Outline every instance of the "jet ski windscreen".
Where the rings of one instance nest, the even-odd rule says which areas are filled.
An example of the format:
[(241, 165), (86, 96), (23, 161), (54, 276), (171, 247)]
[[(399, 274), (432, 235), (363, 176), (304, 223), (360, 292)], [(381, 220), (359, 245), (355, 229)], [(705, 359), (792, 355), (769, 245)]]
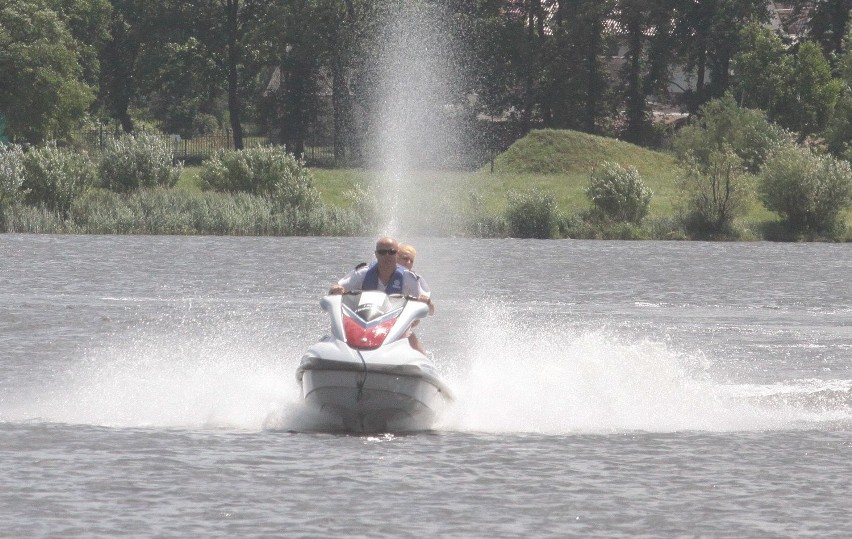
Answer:
[(381, 304), (370, 301), (374, 299), (370, 293), (363, 293), (344, 297), (341, 307), (343, 327), (347, 343), (353, 348), (364, 349), (375, 349), (381, 346), (402, 311), (404, 300), (391, 302), (382, 294), (383, 300)]

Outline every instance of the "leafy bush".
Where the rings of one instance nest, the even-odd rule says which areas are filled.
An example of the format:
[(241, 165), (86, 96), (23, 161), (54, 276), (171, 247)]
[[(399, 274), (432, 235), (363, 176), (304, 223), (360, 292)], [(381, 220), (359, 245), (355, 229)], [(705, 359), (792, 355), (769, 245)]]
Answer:
[(734, 219), (747, 211), (752, 191), (751, 178), (742, 167), (742, 162), (732, 148), (725, 145), (721, 151), (711, 151), (704, 160), (689, 159), (678, 184), (681, 195), (681, 202), (686, 228), (697, 235), (710, 237), (720, 234), (730, 234), (734, 232), (733, 225)]
[(508, 204), (505, 215), (509, 235), (518, 238), (533, 238), (546, 239), (555, 237), (558, 231), (559, 219), (559, 214), (555, 197), (552, 193), (535, 188), (523, 192), (511, 191), (507, 194)]
[(486, 210), (484, 196), (476, 191), (469, 191), (466, 195), (454, 200), (455, 206), (448, 208), (444, 218), (449, 226), (449, 235), (458, 235), (477, 238), (492, 238), (505, 237), (507, 228), (504, 216), (491, 214)]
[(369, 190), (361, 183), (355, 183), (352, 188), (345, 191), (344, 196), (350, 203), (352, 209), (356, 215), (359, 215), (362, 220), (369, 229), (374, 229), (379, 226), (380, 216), (382, 215), (381, 208), (381, 204), (373, 192)]
[(24, 193), (22, 187), (24, 180), (24, 154), (22, 148), (17, 145), (12, 145), (6, 146), (0, 143), (0, 208), (6, 204), (13, 203), (21, 197)]
[(127, 135), (109, 140), (100, 155), (99, 166), (100, 186), (118, 192), (127, 192), (142, 188), (163, 187), (173, 187), (180, 177), (180, 166), (173, 165), (173, 152), (170, 142), (162, 136), (144, 133), (134, 135)]
[(242, 192), (268, 197), (280, 205), (309, 208), (319, 205), (319, 194), (313, 186), (313, 182), (309, 172), (303, 163), (280, 147), (261, 147), (234, 151), (221, 151), (204, 163), (200, 176), (203, 189), (235, 193)]
[(23, 199), (27, 204), (44, 206), (47, 210), (66, 214), (76, 198), (95, 182), (95, 167), (86, 154), (61, 149), (52, 144), (29, 151), (24, 154), (24, 178), (23, 187), (26, 191)]
[(650, 190), (644, 183), (637, 169), (633, 166), (623, 167), (615, 163), (605, 162), (600, 168), (593, 171), (590, 178), (590, 183), (586, 191), (587, 196), (594, 206), (593, 216), (602, 219), (639, 224), (648, 213), (652, 194)]
[(673, 149), (681, 162), (695, 161), (701, 165), (710, 165), (710, 153), (722, 151), (725, 145), (733, 149), (742, 162), (746, 170), (751, 173), (757, 173), (765, 162), (768, 155), (781, 148), (792, 144), (793, 136), (787, 131), (766, 119), (765, 113), (759, 110), (740, 108), (729, 94), (721, 98), (712, 100), (701, 108), (697, 121), (681, 129), (672, 141)]
[(840, 213), (852, 204), (852, 168), (848, 162), (839, 160), (829, 155), (817, 156), (806, 148), (794, 147), (785, 149), (775, 154), (765, 167), (760, 177), (759, 187), (761, 200), (768, 209), (778, 212), (788, 223), (793, 231), (822, 233), (835, 231), (840, 223), (839, 218)]

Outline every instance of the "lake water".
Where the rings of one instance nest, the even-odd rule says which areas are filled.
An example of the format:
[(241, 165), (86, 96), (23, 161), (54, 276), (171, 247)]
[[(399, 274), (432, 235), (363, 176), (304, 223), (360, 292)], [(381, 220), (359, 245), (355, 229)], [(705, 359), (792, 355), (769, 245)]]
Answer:
[(850, 537), (852, 526), (852, 245), (744, 243), (612, 242), (406, 238), (418, 247), (417, 269), (429, 280), (438, 309), (417, 331), (459, 399), (432, 433), (359, 436), (312, 432), (293, 374), (303, 350), (327, 331), (318, 300), (330, 283), (371, 254), (373, 238), (255, 238), (56, 236), (0, 234), (0, 537), (569, 537)]

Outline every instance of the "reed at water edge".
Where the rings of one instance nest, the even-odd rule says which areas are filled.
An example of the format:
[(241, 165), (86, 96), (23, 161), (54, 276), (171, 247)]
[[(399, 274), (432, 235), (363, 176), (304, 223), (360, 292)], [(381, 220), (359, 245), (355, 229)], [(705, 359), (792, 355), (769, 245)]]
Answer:
[(310, 208), (300, 208), (277, 204), (269, 198), (245, 193), (229, 193), (207, 192), (197, 194), (178, 189), (154, 188), (123, 194), (101, 189), (91, 190), (73, 202), (67, 215), (38, 206), (19, 204), (7, 206), (0, 215), (0, 231), (23, 233), (137, 234), (214, 235), (263, 235), (278, 236), (301, 235), (357, 235), (364, 232), (365, 223), (355, 212), (327, 205), (320, 205)]

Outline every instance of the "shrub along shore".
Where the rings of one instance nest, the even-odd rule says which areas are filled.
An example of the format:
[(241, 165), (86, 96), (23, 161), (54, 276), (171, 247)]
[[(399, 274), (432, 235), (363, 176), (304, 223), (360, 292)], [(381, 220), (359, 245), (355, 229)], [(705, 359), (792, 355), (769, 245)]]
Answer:
[(472, 172), (415, 172), (404, 178), (382, 178), (382, 172), (359, 169), (310, 169), (280, 148), (257, 148), (219, 153), (201, 166), (188, 169), (173, 165), (169, 151), (156, 137), (125, 137), (94, 157), (53, 146), (24, 150), (14, 146), (0, 147), (0, 230), (7, 232), (117, 234), (294, 235), (372, 235), (386, 220), (384, 190), (418, 194), (393, 202), (403, 228), (434, 236), (626, 239), (791, 240), (852, 241), (852, 175), (849, 164), (795, 145), (790, 136), (754, 113), (721, 99), (704, 108), (701, 123), (683, 128), (673, 141), (671, 153), (650, 151), (623, 142), (570, 131), (536, 130), (497, 157), (492, 167)]

